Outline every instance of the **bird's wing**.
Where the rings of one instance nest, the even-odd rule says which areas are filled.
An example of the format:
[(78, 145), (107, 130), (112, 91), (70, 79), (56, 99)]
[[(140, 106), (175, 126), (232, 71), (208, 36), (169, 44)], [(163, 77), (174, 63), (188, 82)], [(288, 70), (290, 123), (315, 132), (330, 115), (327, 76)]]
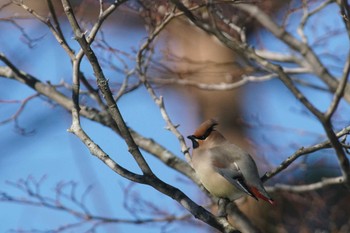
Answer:
[(231, 160), (230, 157), (226, 157), (224, 153), (223, 154), (221, 150), (221, 157), (219, 160), (217, 156), (213, 156), (212, 164), (216, 171), (232, 184), (238, 189), (256, 199), (257, 199), (256, 195), (252, 192), (251, 188), (248, 186), (242, 173), (241, 170), (236, 162)]

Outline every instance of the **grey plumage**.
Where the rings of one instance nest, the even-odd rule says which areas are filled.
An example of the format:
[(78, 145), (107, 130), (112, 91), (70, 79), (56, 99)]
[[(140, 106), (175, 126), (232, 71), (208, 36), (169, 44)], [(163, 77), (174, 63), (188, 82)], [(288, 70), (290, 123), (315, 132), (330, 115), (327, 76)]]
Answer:
[(242, 149), (231, 143), (227, 140), (217, 131), (214, 128), (217, 122), (211, 119), (201, 124), (194, 134), (188, 137), (193, 143), (192, 164), (199, 178), (206, 189), (213, 195), (218, 197), (227, 198), (231, 200), (236, 200), (244, 195), (248, 195), (258, 200), (258, 198), (262, 199), (272, 204), (274, 202), (264, 188), (259, 176), (257, 167), (254, 161), (250, 155)]

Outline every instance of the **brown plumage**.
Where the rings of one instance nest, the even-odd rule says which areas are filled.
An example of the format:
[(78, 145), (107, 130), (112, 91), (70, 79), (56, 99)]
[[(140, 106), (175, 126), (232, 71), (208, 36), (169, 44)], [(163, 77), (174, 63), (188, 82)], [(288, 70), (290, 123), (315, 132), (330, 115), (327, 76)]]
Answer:
[(201, 124), (196, 130), (193, 135), (194, 136), (197, 138), (206, 138), (214, 128), (217, 124), (218, 125), (217, 121), (213, 119), (209, 119)]

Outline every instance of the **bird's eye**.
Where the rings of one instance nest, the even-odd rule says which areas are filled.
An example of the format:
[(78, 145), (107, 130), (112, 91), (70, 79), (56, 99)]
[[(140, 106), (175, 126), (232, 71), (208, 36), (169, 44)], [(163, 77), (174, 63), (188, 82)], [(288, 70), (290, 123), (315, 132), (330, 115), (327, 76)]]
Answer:
[(212, 126), (206, 130), (204, 134), (200, 137), (199, 137), (196, 139), (205, 140), (211, 133), (211, 132), (215, 130), (214, 127), (216, 125), (214, 125)]

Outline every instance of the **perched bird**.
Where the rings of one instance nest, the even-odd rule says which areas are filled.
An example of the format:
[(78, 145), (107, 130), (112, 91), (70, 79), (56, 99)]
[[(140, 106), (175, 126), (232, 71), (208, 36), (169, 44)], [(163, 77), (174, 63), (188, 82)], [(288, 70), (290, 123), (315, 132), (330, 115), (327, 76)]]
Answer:
[(249, 154), (227, 140), (222, 134), (215, 130), (215, 126), (218, 124), (215, 120), (211, 119), (201, 124), (194, 133), (194, 134), (187, 137), (192, 141), (193, 146), (192, 161), (193, 167), (204, 187), (214, 196), (231, 200), (236, 200), (244, 195), (248, 195), (258, 200), (258, 198), (273, 204), (273, 201), (264, 188), (258, 173), (257, 165)]

